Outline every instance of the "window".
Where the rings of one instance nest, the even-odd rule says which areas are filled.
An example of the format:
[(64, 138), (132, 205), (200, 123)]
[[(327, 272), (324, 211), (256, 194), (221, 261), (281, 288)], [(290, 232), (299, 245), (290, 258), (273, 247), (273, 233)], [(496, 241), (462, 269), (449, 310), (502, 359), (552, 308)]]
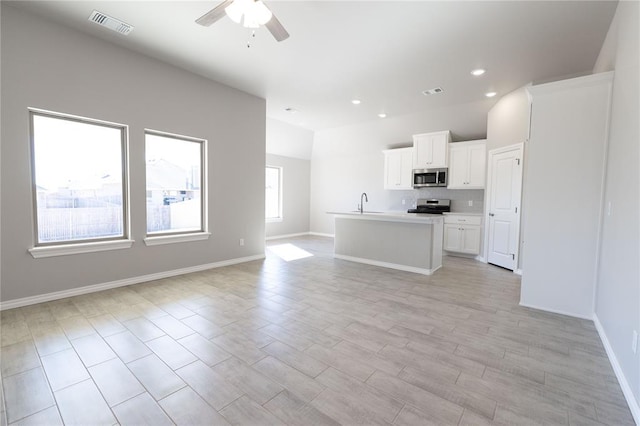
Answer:
[(205, 172), (206, 144), (205, 140), (147, 130), (145, 134), (146, 168), (147, 232), (150, 237), (163, 235), (168, 236), (181, 234), (206, 232)]
[[(31, 109), (30, 114), (32, 149), (32, 165), (34, 200), (36, 221), (36, 248), (30, 250), (35, 257), (63, 254), (71, 254), (67, 252), (59, 253), (45, 247), (128, 239), (127, 164), (127, 126)], [(109, 245), (101, 244), (102, 250)]]
[(266, 166), (266, 177), (265, 181), (266, 185), (265, 203), (266, 217), (267, 221), (282, 221), (282, 168), (280, 167)]

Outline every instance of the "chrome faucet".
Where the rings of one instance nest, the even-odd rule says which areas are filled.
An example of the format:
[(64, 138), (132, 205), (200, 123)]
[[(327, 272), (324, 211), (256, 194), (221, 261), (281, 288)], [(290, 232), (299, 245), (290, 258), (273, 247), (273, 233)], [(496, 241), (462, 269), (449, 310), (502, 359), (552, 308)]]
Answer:
[(363, 214), (363, 197), (366, 202), (368, 202), (368, 198), (366, 193), (363, 192), (361, 195), (360, 203), (359, 208), (361, 214)]

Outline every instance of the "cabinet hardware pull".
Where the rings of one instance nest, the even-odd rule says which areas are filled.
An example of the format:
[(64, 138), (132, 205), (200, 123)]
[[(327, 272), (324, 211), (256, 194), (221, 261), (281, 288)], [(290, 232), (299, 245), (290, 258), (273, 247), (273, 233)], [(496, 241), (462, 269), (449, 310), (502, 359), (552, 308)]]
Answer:
[(494, 215), (494, 213), (489, 213), (489, 216), (493, 217)]

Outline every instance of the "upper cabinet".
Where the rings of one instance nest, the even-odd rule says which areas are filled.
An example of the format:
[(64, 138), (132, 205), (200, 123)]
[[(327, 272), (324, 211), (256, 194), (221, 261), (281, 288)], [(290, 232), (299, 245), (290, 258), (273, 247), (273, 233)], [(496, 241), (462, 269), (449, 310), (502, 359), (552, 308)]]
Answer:
[(413, 154), (413, 148), (409, 147), (410, 148), (404, 148), (388, 150), (383, 151), (385, 156), (384, 169), (384, 189), (395, 190), (408, 190), (412, 189), (412, 176)]
[(413, 149), (413, 169), (444, 168), (448, 167), (448, 146), (451, 139), (449, 130), (448, 131), (435, 132), (423, 134), (413, 135), (414, 146)]
[(477, 141), (460, 142), (449, 144), (449, 170), (448, 189), (485, 189), (486, 163), (486, 140), (475, 140)]

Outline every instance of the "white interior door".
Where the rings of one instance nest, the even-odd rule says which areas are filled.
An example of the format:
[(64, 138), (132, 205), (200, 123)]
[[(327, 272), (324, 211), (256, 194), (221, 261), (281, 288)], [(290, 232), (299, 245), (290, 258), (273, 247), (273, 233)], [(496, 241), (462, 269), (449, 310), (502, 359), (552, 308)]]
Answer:
[(489, 177), (488, 210), (488, 237), (487, 258), (488, 262), (511, 270), (515, 270), (518, 248), (520, 213), (522, 178), (522, 158), (523, 146), (519, 144), (510, 147), (489, 151), (489, 166), (488, 173)]

